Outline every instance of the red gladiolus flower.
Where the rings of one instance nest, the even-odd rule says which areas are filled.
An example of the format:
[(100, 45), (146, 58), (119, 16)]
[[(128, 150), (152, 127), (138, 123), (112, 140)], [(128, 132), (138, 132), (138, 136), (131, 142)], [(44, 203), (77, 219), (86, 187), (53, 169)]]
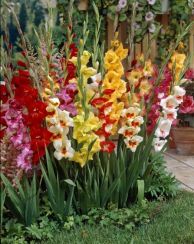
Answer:
[(104, 95), (110, 95), (116, 90), (112, 89), (105, 89), (103, 92)]
[(25, 67), (26, 69), (26, 65), (25, 62), (24, 62), (20, 60), (17, 62), (18, 66)]
[(16, 89), (15, 92), (15, 98), (18, 102), (24, 106), (28, 105), (29, 104), (34, 102), (38, 97), (38, 93), (37, 89), (34, 88), (28, 85), (22, 85)]
[(49, 145), (51, 136), (52, 136), (52, 132), (51, 134), (47, 129), (40, 127), (34, 127), (36, 128), (31, 128), (30, 132), (31, 140), (31, 147), (34, 153), (33, 154), (33, 163), (36, 164), (37, 164), (39, 159), (43, 156), (45, 155), (45, 148)]
[(114, 103), (110, 102), (107, 102), (107, 103), (103, 105), (103, 106), (99, 108), (99, 114), (98, 116), (101, 120), (102, 119), (107, 115), (109, 114), (109, 110), (113, 109), (112, 108), (112, 104)]
[(108, 99), (101, 97), (100, 98), (96, 98), (91, 101), (91, 105), (95, 107), (99, 106), (97, 105), (102, 105), (104, 103), (108, 101)]
[(100, 142), (101, 149), (104, 153), (105, 152), (111, 153), (115, 148), (115, 144), (111, 141), (102, 141), (104, 142)]
[(41, 101), (36, 101), (30, 104), (27, 104), (28, 111), (28, 115), (25, 116), (26, 122), (28, 125), (33, 124), (36, 126), (39, 123), (43, 122), (43, 121), (48, 114), (47, 110), (46, 112), (46, 107), (47, 107), (46, 103), (45, 103)]
[(1, 130), (0, 131), (0, 140), (3, 139), (5, 131), (5, 129)]
[(19, 76), (23, 76), (28, 77), (30, 76), (30, 74), (28, 70), (18, 70), (19, 74)]
[(75, 43), (72, 43), (70, 46), (71, 53), (71, 57), (77, 56), (78, 49), (76, 47)]
[(8, 95), (9, 95), (7, 91), (6, 86), (1, 84), (0, 87), (0, 99), (3, 103), (7, 103), (6, 102), (8, 99)]
[(112, 134), (110, 133), (105, 131), (105, 127), (101, 127), (103, 128), (98, 129), (95, 133), (99, 136), (107, 138)]

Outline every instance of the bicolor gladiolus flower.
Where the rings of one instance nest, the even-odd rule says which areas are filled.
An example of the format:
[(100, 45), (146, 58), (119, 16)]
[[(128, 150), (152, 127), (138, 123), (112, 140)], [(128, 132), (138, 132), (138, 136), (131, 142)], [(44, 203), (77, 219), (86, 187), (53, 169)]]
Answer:
[(158, 138), (154, 138), (153, 141), (153, 145), (156, 152), (160, 152), (163, 148), (167, 142), (167, 140), (162, 139)]
[(104, 153), (105, 152), (111, 153), (115, 148), (115, 143), (114, 143), (111, 141), (101, 141), (100, 143), (101, 149)]
[(143, 137), (136, 135), (134, 136), (133, 137), (128, 139), (129, 138), (125, 138), (124, 141), (127, 147), (133, 152), (135, 152), (137, 148), (138, 145), (143, 141)]
[(179, 104), (183, 102), (183, 97), (186, 93), (185, 89), (179, 86), (174, 86), (174, 90), (173, 88), (174, 92), (174, 96)]
[(147, 77), (151, 77), (153, 74), (154, 70), (153, 65), (151, 61), (152, 60), (148, 60), (144, 62), (146, 63), (145, 64), (143, 70), (143, 75)]
[(172, 122), (163, 118), (160, 118), (159, 122), (158, 127), (155, 132), (155, 136), (161, 138), (159, 137), (166, 138), (169, 134), (170, 130), (172, 123)]
[(126, 73), (126, 77), (129, 82), (129, 84), (135, 86), (135, 87), (139, 84), (140, 80), (140, 79), (143, 75), (142, 69), (134, 69), (131, 71)]
[(141, 125), (142, 123), (143, 125), (144, 120), (142, 116), (138, 116), (136, 117), (131, 121), (129, 123), (131, 126), (137, 128), (135, 127), (140, 127)]
[(141, 111), (140, 108), (136, 107), (130, 107), (127, 109), (123, 109), (123, 110), (121, 114), (122, 117), (125, 117), (129, 120), (133, 120), (136, 116), (137, 118), (137, 116), (140, 112)]
[(161, 99), (161, 100), (160, 104), (163, 109), (166, 110), (172, 110), (176, 108), (179, 104), (177, 100), (173, 95), (169, 95), (167, 98)]
[(67, 137), (62, 137), (64, 138), (59, 138), (54, 140), (53, 143), (53, 145), (55, 149), (54, 155), (57, 160), (61, 160), (63, 158), (70, 158), (70, 159), (72, 158), (74, 154), (74, 150), (71, 146), (71, 144), (70, 140), (67, 139)]
[(132, 127), (124, 126), (122, 127), (121, 127), (118, 131), (119, 134), (123, 134), (125, 137), (130, 138), (139, 133), (140, 131), (140, 127)]
[(172, 122), (177, 118), (177, 109), (171, 110), (166, 109), (166, 110), (163, 111), (164, 117), (166, 119)]
[(102, 80), (102, 76), (101, 73), (98, 73), (90, 77), (94, 83), (98, 83)]

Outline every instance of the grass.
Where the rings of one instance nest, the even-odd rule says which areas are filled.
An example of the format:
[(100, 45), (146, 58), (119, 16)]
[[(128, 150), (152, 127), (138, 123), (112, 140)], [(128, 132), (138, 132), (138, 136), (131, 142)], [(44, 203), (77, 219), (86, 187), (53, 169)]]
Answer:
[(150, 203), (149, 212), (151, 220), (149, 224), (144, 225), (138, 228), (132, 233), (131, 233), (126, 230), (119, 229), (115, 227), (104, 228), (100, 226), (96, 226), (94, 227), (86, 225), (86, 226), (68, 231), (63, 232), (59, 235), (55, 237), (55, 243), (60, 244), (129, 244), (174, 244), (194, 244), (194, 194), (187, 192), (180, 192), (176, 198), (168, 201), (154, 202)]

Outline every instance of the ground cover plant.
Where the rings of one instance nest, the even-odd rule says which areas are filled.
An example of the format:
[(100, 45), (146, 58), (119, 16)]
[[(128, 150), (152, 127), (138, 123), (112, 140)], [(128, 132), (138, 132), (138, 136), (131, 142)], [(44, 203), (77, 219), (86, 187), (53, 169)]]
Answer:
[[(72, 27), (73, 0), (69, 3), (68, 14), (67, 38), (62, 47), (58, 48), (53, 41), (52, 11), (42, 31), (34, 30), (38, 45), (34, 49), (23, 33), (13, 7), (3, 0), (3, 10), (11, 12), (16, 22), (21, 39), (21, 46), (22, 50), (16, 66), (13, 62), (12, 49), (9, 43), (9, 36), (4, 22), (4, 42), (2, 46), (1, 89), (1, 177), (2, 199), (1, 213), (2, 221), (2, 235), (5, 242), (32, 243), (38, 240), (45, 240), (52, 239), (52, 233), (65, 229), (70, 229), (74, 226), (83, 224), (113, 226), (131, 230), (136, 226), (149, 221), (149, 217), (146, 212), (148, 206), (145, 196), (149, 199), (175, 196), (177, 191), (177, 184), (173, 176), (165, 172), (164, 160), (162, 154), (167, 146), (170, 129), (177, 116), (177, 111), (184, 98), (185, 92), (184, 85), (189, 81), (183, 77), (189, 64), (186, 55), (178, 52), (177, 48), (181, 40), (192, 27), (192, 23), (179, 35), (174, 47), (169, 52), (161, 68), (152, 63), (148, 56), (141, 56), (131, 61), (130, 50), (124, 48), (116, 32), (110, 48), (104, 52), (104, 44), (100, 42), (100, 28), (102, 20), (97, 7), (93, 4), (96, 19), (95, 32), (92, 51), (87, 51), (87, 40), (89, 36), (87, 15), (83, 25), (83, 34), (77, 47), (74, 42), (74, 35)], [(125, 71), (122, 61), (128, 57), (128, 67)], [(130, 41), (132, 46), (134, 35)]]
[(194, 239), (194, 235), (193, 231), (194, 227), (194, 215), (193, 211), (194, 205), (194, 197), (193, 193), (185, 192), (180, 192), (176, 199), (172, 199), (169, 201), (152, 202), (149, 206), (147, 213), (149, 217), (149, 223), (140, 227), (135, 229), (135, 231), (131, 233), (128, 229), (120, 229), (114, 226), (104, 227), (106, 226), (97, 226), (85, 225), (70, 232), (69, 231), (65, 231), (56, 236), (58, 243), (92, 243), (96, 244), (101, 243), (125, 244), (132, 243), (136, 244), (143, 243), (154, 243), (161, 244), (165, 243), (174, 244), (188, 243), (192, 244)]

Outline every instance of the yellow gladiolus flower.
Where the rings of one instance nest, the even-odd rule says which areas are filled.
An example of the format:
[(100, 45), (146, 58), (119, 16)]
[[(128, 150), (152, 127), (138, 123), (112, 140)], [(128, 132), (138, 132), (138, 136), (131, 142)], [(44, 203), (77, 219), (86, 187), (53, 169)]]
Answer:
[(139, 87), (140, 91), (140, 95), (143, 96), (149, 94), (150, 90), (151, 90), (152, 86), (147, 79), (143, 79), (145, 80), (142, 80)]
[(171, 58), (171, 62), (168, 65), (168, 66), (171, 70), (174, 69), (175, 77), (175, 81), (178, 82), (180, 77), (180, 74), (184, 66), (185, 58), (186, 60), (186, 55), (181, 53), (179, 53), (176, 51), (175, 51)]
[(105, 76), (103, 82), (104, 83), (108, 82), (109, 83), (113, 83), (111, 82), (118, 81), (120, 79), (120, 75), (115, 71), (111, 70), (109, 71), (105, 74)]
[(146, 61), (144, 66), (143, 71), (144, 76), (152, 76), (154, 71), (154, 70), (151, 60), (147, 60), (149, 61)]
[(137, 86), (141, 77), (143, 76), (143, 74), (142, 70), (138, 69), (134, 70), (131, 70), (133, 71), (127, 73), (126, 76), (127, 80), (129, 81), (130, 85)]
[(128, 49), (124, 49), (122, 43), (120, 43), (120, 44), (116, 50), (115, 51), (116, 54), (120, 59), (121, 60), (125, 58), (126, 58), (126, 57), (128, 53)]
[(97, 138), (92, 147), (90, 151), (89, 150), (89, 145), (91, 144), (85, 143), (84, 145), (80, 150), (80, 151), (75, 152), (73, 158), (71, 159), (75, 162), (79, 163), (82, 168), (87, 162), (87, 160), (91, 160), (93, 159), (93, 155), (98, 152), (99, 152), (101, 148), (100, 146), (100, 142), (99, 138)]
[(112, 41), (111, 42), (111, 47), (116, 48), (118, 48), (120, 44), (119, 40), (114, 40)]
[(91, 56), (91, 55), (88, 51), (84, 50), (82, 55), (81, 58), (81, 65), (87, 65)]
[(113, 50), (109, 50), (105, 55), (104, 61), (105, 67), (107, 70), (114, 70), (115, 68), (115, 67), (119, 65), (119, 58)]
[(97, 73), (96, 69), (92, 68), (93, 67), (88, 67), (85, 65), (81, 65), (81, 74), (83, 75), (84, 85), (86, 85), (88, 78), (96, 74)]

